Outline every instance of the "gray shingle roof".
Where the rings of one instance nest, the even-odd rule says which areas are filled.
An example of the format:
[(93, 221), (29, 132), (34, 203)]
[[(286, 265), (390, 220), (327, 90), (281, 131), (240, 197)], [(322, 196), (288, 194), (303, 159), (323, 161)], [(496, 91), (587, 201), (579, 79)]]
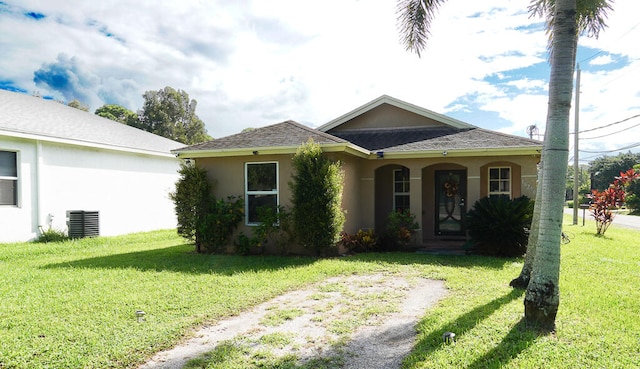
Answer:
[(85, 146), (105, 146), (123, 150), (137, 150), (169, 154), (171, 150), (184, 146), (184, 144), (132, 127), (100, 117), (94, 114), (76, 109), (57, 102), (23, 94), (0, 90), (0, 131), (8, 135), (12, 134), (34, 136), (41, 140), (63, 141)]
[(541, 145), (539, 141), (517, 136), (504, 134), (479, 128), (461, 129), (442, 127), (423, 127), (421, 128), (404, 128), (344, 131), (332, 132), (332, 134), (371, 151), (399, 152), (408, 151), (420, 151), (466, 149), (521, 147), (537, 147)]
[(268, 147), (297, 147), (311, 139), (320, 144), (347, 143), (345, 140), (317, 130), (290, 120), (276, 124), (247, 131), (179, 149), (175, 152), (190, 151), (209, 151), (235, 149), (244, 149)]

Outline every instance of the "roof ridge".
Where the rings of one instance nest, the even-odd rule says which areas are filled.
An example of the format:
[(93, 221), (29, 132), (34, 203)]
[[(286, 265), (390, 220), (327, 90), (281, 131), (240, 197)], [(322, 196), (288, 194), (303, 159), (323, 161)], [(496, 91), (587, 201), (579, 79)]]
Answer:
[(522, 136), (491, 130), (479, 127), (477, 128), (481, 130), (493, 134), (495, 134), (507, 137), (517, 138), (530, 141), (533, 143), (540, 144), (543, 142), (539, 140), (534, 140), (534, 139)]

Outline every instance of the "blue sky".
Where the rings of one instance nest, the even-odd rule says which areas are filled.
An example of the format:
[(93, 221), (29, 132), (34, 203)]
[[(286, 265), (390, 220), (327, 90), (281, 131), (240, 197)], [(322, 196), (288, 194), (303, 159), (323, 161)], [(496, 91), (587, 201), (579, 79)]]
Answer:
[[(543, 134), (546, 115), (548, 74), (547, 39), (542, 21), (527, 14), (528, 1), (502, 0), (451, 0), (439, 10), (426, 51), (420, 58), (403, 50), (396, 27), (395, 0), (332, 0), (313, 2), (294, 0), (250, 1), (136, 1), (0, 0), (0, 88), (67, 101), (77, 99), (90, 106), (92, 111), (106, 103), (120, 104), (136, 112), (142, 105), (142, 93), (168, 86), (187, 91), (198, 102), (197, 113), (213, 137), (223, 137), (249, 127), (259, 127), (291, 119), (315, 128), (383, 94), (486, 128), (525, 137), (528, 126), (536, 125)], [(580, 122), (582, 162), (604, 154), (615, 155), (618, 149), (640, 151), (640, 89), (640, 22), (636, 16), (640, 6), (635, 0), (617, 0), (609, 17), (609, 26), (598, 39), (581, 38), (577, 58), (581, 68)]]

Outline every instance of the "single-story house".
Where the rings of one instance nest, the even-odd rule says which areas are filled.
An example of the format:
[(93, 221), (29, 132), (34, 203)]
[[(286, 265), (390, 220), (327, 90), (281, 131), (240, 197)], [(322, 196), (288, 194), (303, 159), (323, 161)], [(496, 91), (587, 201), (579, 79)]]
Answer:
[[(360, 229), (373, 229), (381, 234), (388, 214), (394, 210), (411, 211), (421, 228), (416, 233), (416, 246), (442, 244), (450, 240), (464, 240), (466, 236), (463, 216), (476, 200), (486, 196), (498, 195), (535, 197), (538, 164), (542, 147), (540, 141), (484, 129), (385, 95), (353, 110), (315, 129), (290, 121), (248, 131), (176, 150), (180, 158), (193, 160), (207, 171), (211, 181), (216, 182), (215, 195), (219, 197), (234, 195), (244, 197), (246, 205), (245, 221), (241, 230), (250, 233), (250, 227), (256, 223), (256, 204), (271, 203), (289, 207), (291, 194), (288, 184), (292, 173), (291, 159), (300, 145), (312, 138), (329, 156), (342, 162), (344, 174), (343, 208), (346, 212), (345, 233), (355, 233)], [(247, 174), (257, 170), (271, 172), (271, 184), (257, 186), (250, 181), (256, 177)]]
[(172, 202), (168, 195), (175, 188), (180, 162), (170, 151), (185, 145), (180, 143), (49, 100), (18, 93), (0, 90), (0, 242), (27, 241), (38, 237), (42, 230), (53, 229), (63, 231), (68, 227), (68, 213), (77, 216), (75, 227), (82, 227), (85, 214), (91, 216), (91, 235), (114, 235), (176, 227), (177, 222)]

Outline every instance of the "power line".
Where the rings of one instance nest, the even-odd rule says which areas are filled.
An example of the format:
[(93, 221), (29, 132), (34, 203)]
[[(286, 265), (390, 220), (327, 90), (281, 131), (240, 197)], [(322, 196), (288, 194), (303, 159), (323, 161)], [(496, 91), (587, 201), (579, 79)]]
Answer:
[[(585, 130), (578, 131), (579, 134), (597, 130), (605, 128), (622, 123), (635, 118), (640, 117), (640, 114), (638, 114), (624, 119), (620, 121), (614, 122), (609, 124), (594, 128)], [(570, 134), (575, 134), (575, 132), (571, 132)]]
[(600, 151), (593, 151), (579, 150), (580, 152), (596, 154), (612, 153), (613, 152), (621, 151), (633, 148), (638, 147), (640, 146), (640, 142), (634, 144), (632, 144), (628, 146), (612, 150)]
[[(640, 25), (640, 22), (639, 22), (624, 33), (617, 39), (611, 44), (613, 44), (617, 43), (619, 41), (633, 30)], [(578, 64), (590, 60), (603, 53), (603, 50), (600, 50), (591, 56), (586, 58), (579, 61)]]
[(601, 138), (614, 135), (628, 130), (636, 127), (640, 126), (640, 123), (634, 125), (624, 129), (608, 134), (599, 136), (591, 137), (579, 137), (580, 140), (584, 140), (595, 139)]

